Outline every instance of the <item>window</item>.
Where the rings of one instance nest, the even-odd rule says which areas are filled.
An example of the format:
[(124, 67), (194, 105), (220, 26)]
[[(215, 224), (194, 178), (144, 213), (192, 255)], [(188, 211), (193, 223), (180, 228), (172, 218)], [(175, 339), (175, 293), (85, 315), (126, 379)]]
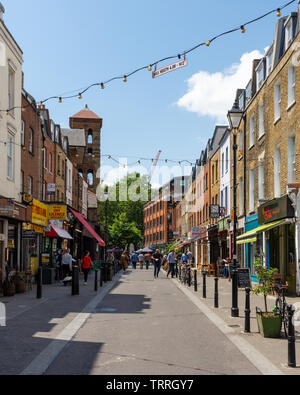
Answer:
[(25, 144), (25, 124), (23, 120), (21, 122), (21, 145), (24, 146)]
[(94, 184), (94, 175), (93, 170), (89, 170), (88, 173), (88, 184), (89, 186), (93, 186)]
[(271, 73), (273, 66), (273, 49), (272, 49), (267, 56), (266, 61), (266, 68), (267, 76)]
[(262, 63), (257, 70), (256, 76), (257, 80), (257, 92), (260, 89), (263, 84), (264, 80), (264, 62), (262, 62)]
[(285, 49), (287, 49), (290, 45), (293, 39), (293, 30), (292, 19), (290, 19), (290, 20), (287, 24), (285, 30)]
[(238, 138), (239, 146), (239, 153), (242, 154), (243, 154), (243, 131), (241, 130), (239, 130)]
[(33, 181), (32, 177), (29, 176), (27, 182), (27, 191), (28, 195), (32, 195), (33, 193)]
[[(13, 109), (13, 108), (15, 105), (15, 74), (14, 70), (10, 67), (9, 67), (8, 86), (8, 105), (9, 109)], [(10, 112), (13, 116), (14, 111), (12, 110)]]
[(247, 105), (249, 101), (250, 101), (252, 97), (252, 81), (251, 79), (246, 88), (246, 103)]
[(228, 212), (229, 207), (228, 206), (228, 187), (226, 187), (225, 190), (225, 207)]
[(94, 130), (90, 129), (88, 131), (88, 144), (93, 144), (93, 131)]
[(13, 136), (9, 133), (8, 135), (7, 142), (7, 175), (8, 179), (13, 180), (14, 176), (14, 150), (13, 143), (14, 145), (14, 140)]
[(224, 207), (224, 191), (221, 191), (221, 207)]
[(212, 167), (212, 185), (214, 185), (214, 164)]
[(30, 128), (29, 131), (29, 144), (28, 148), (29, 152), (33, 154), (34, 146), (34, 133), (32, 128)]
[(53, 154), (49, 153), (49, 169), (48, 169), (51, 174), (52, 172), (52, 155)]
[(47, 152), (45, 148), (43, 150), (43, 166), (45, 170), (47, 167), (47, 162), (46, 164), (47, 156)]
[(281, 87), (280, 83), (277, 83), (274, 88), (274, 120), (275, 122), (279, 120), (281, 116)]
[(254, 210), (254, 169), (251, 169), (249, 172), (249, 212), (253, 212)]
[(292, 65), (291, 64), (288, 70), (288, 107), (289, 107), (294, 103), (296, 99), (295, 84), (295, 67)]
[(45, 181), (43, 181), (42, 196), (42, 200), (45, 201), (46, 199), (46, 185)]
[(226, 151), (226, 173), (228, 172), (229, 168), (229, 149), (227, 146)]
[(244, 187), (243, 178), (240, 178), (239, 185), (239, 214), (242, 215), (243, 215), (243, 206), (244, 202), (243, 197), (243, 191), (244, 193), (243, 189)]
[(259, 138), (260, 138), (265, 134), (264, 123), (264, 105), (262, 102), (259, 106)]
[(216, 182), (218, 182), (218, 159), (216, 162)]
[(288, 182), (291, 183), (296, 181), (296, 166), (295, 168), (296, 160), (296, 153), (295, 136), (290, 136), (288, 139)]
[(278, 147), (275, 149), (274, 156), (274, 194), (275, 198), (279, 198), (281, 194), (280, 176), (281, 172), (281, 158), (280, 147)]
[(255, 115), (251, 116), (250, 121), (250, 131), (249, 148), (250, 148), (254, 146), (255, 138), (255, 120), (254, 116)]
[(263, 200), (264, 198), (264, 164), (262, 161), (259, 163), (258, 172), (258, 196), (259, 200)]

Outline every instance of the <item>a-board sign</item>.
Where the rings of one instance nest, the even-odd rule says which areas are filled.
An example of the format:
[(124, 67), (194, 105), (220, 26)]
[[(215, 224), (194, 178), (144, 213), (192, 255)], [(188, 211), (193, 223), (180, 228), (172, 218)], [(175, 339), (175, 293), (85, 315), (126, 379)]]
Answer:
[(249, 269), (238, 269), (238, 288), (252, 288), (251, 280), (250, 271)]

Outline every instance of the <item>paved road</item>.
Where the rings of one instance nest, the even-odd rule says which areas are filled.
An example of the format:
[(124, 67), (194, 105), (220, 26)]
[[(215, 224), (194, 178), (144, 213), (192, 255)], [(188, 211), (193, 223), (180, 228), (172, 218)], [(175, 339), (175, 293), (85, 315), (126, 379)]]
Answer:
[(162, 273), (161, 278), (154, 281), (152, 271), (129, 271), (123, 275), (101, 302), (94, 307), (92, 312), (70, 342), (66, 345), (49, 366), (44, 373), (50, 375), (55, 374), (130, 375), (196, 375), (259, 374), (259, 372), (247, 359), (201, 312), (176, 286), (173, 282)]

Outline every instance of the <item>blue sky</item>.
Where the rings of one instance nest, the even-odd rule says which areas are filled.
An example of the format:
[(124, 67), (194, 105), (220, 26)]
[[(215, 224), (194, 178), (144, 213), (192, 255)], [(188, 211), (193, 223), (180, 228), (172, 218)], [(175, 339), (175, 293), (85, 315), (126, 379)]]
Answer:
[[(117, 75), (122, 75), (163, 57), (176, 54), (233, 27), (238, 27), (243, 23), (283, 4), (285, 0), (222, 1), (180, 0), (130, 0), (126, 2), (119, 0), (55, 0), (43, 2), (35, 0), (1, 0), (6, 10), (4, 21), (24, 52), (25, 89), (35, 97), (37, 101), (52, 95), (58, 95), (71, 91), (76, 91), (94, 82), (101, 82)], [(56, 101), (47, 103), (52, 119), (64, 127), (68, 126), (68, 118), (88, 104), (90, 108), (104, 119), (102, 139), (102, 153), (116, 156), (129, 156), (154, 157), (159, 148), (163, 151), (161, 158), (197, 160), (207, 140), (213, 133), (215, 124), (223, 121), (216, 115), (223, 103), (212, 102), (211, 111), (205, 108), (205, 97), (212, 95), (226, 97), (228, 84), (234, 85), (244, 78), (245, 71), (241, 58), (243, 54), (258, 51), (263, 54), (265, 48), (273, 41), (277, 16), (273, 15), (247, 28), (246, 35), (238, 32), (220, 39), (208, 48), (203, 47), (188, 56), (188, 67), (153, 80), (149, 71), (143, 71), (128, 80), (127, 85), (120, 81), (114, 82), (104, 90), (93, 89), (80, 101), (76, 98), (59, 105)], [(188, 81), (192, 78), (193, 94), (186, 98), (182, 107), (175, 104), (188, 93)], [(240, 73), (239, 77), (230, 79), (224, 84), (223, 75)], [(288, 13), (295, 10), (297, 1), (284, 11)]]

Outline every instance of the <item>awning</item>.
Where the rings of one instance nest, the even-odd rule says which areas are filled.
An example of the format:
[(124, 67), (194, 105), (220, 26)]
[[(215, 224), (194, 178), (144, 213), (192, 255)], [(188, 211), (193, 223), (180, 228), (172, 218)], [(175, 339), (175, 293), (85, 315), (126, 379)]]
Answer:
[(67, 231), (63, 229), (57, 227), (51, 226), (50, 229), (50, 231), (45, 233), (45, 236), (48, 237), (56, 237), (64, 239), (72, 240), (73, 239)]
[(236, 244), (240, 245), (252, 243), (256, 243), (257, 242), (257, 238), (255, 237), (254, 239), (253, 237), (251, 238), (252, 237), (244, 239), (236, 242), (238, 243)]
[[(259, 233), (267, 231), (280, 226), (292, 223), (294, 221), (291, 219), (284, 219), (279, 221), (278, 221), (261, 226), (238, 237), (237, 240), (238, 240), (238, 244), (244, 244), (254, 242), (252, 241), (246, 242), (245, 240), (249, 239), (256, 239), (256, 235)], [(241, 241), (245, 241), (244, 243), (241, 243)]]
[(72, 209), (70, 209), (73, 214), (81, 223), (85, 228), (97, 241), (100, 246), (105, 247), (106, 245), (105, 243), (92, 227), (85, 219), (83, 215), (79, 213)]

